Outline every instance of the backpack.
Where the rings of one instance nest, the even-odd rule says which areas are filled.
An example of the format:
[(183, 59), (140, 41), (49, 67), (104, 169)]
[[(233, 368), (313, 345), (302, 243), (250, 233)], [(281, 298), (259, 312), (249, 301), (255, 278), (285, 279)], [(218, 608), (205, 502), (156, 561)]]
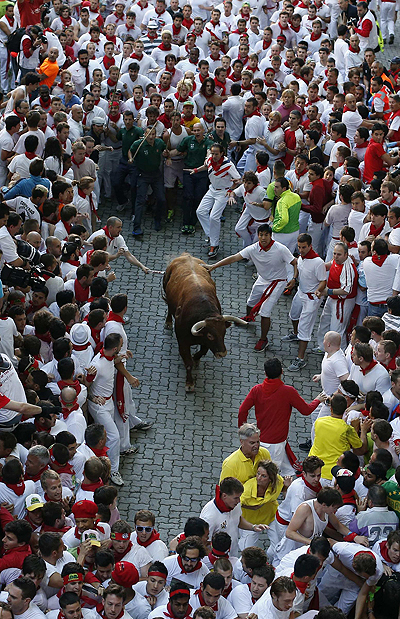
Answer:
[(6, 44), (6, 46), (9, 52), (13, 52), (18, 53), (20, 52), (21, 44), (22, 37), (26, 34), (26, 28), (17, 28), (14, 32), (9, 35)]

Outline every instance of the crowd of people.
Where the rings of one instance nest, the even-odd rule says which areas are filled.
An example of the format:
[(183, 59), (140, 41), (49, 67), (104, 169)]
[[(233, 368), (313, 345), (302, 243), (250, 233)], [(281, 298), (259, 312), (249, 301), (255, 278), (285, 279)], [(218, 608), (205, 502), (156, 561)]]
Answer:
[[(397, 4), (391, 0), (352, 3), (347, 0), (224, 1), (220, 4), (173, 0), (87, 0), (65, 3), (60, 0), (0, 0), (0, 250), (1, 254), (0, 391), (0, 619), (146, 619), (345, 619), (398, 619), (400, 611), (400, 177), (398, 173), (400, 138), (400, 56), (386, 67), (375, 57), (383, 45), (394, 45)], [(238, 410), (239, 447), (224, 460), (215, 493), (196, 516), (187, 504), (185, 521), (174, 539), (162, 539), (156, 525), (158, 507), (153, 498), (124, 521), (118, 511), (118, 489), (124, 485), (119, 463), (138, 452), (130, 440), (153, 425), (137, 416), (132, 391), (140, 382), (126, 367), (132, 356), (125, 327), (128, 322), (128, 295), (108, 293), (115, 276), (110, 264), (117, 259), (148, 273), (150, 269), (131, 253), (121, 233), (123, 221), (114, 215), (101, 223), (97, 206), (111, 206), (133, 218), (133, 237), (143, 237), (146, 208), (153, 218), (155, 234), (179, 221), (182, 234), (204, 233), (208, 272), (241, 261), (255, 271), (244, 320), (252, 323), (260, 313), (262, 329), (254, 351), (266, 351), (271, 318), (281, 295), (293, 296), (289, 316), (293, 328), (281, 340), (298, 348), (285, 372), (302, 372), (316, 323), (314, 354), (322, 356), (320, 372), (312, 378), (322, 391), (310, 404), (284, 382), (282, 361), (270, 356), (264, 361), (265, 380), (251, 389)], [(224, 208), (237, 209), (238, 252), (217, 262)], [(296, 447), (308, 454), (302, 462), (287, 441), (292, 408), (312, 420), (310, 438)], [(253, 407), (257, 424), (247, 421)]]

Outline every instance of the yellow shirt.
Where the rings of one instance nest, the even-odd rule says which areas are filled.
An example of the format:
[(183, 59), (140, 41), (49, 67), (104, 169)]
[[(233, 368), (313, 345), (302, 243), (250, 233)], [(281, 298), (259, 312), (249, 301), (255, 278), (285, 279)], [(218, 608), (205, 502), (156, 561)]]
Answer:
[[(272, 492), (271, 486), (268, 487), (263, 497), (257, 496), (257, 482), (256, 478), (249, 479), (244, 485), (244, 491), (241, 497), (242, 514), (247, 521), (253, 524), (269, 524), (274, 519), (276, 511), (278, 507), (278, 503), (277, 499), (283, 487), (283, 479), (279, 474), (278, 477), (275, 491)], [(250, 509), (246, 509), (246, 505), (253, 506), (260, 506), (259, 509), (254, 510)]]
[(200, 119), (196, 116), (195, 116), (190, 120), (185, 120), (184, 116), (183, 118), (182, 116), (183, 125), (187, 128), (191, 129), (195, 124), (200, 123)]
[(227, 477), (233, 477), (244, 483), (251, 478), (255, 477), (258, 463), (262, 460), (271, 460), (270, 453), (266, 448), (260, 447), (254, 462), (249, 458), (246, 457), (240, 449), (239, 449), (234, 452), (224, 460), (220, 477), (220, 482)]
[(325, 464), (322, 468), (322, 478), (332, 480), (331, 470), (336, 464), (339, 457), (343, 452), (352, 448), (358, 448), (362, 447), (362, 442), (358, 436), (354, 428), (346, 423), (343, 419), (330, 416), (318, 418), (315, 423), (315, 439), (308, 456), (315, 455), (323, 460)]

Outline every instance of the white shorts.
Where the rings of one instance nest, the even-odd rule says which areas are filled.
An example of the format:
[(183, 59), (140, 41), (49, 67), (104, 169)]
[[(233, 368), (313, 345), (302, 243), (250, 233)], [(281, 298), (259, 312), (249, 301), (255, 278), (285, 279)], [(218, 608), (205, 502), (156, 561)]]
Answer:
[[(259, 312), (261, 317), (270, 318), (272, 310), (281, 295), (285, 289), (287, 284), (286, 280), (282, 281), (279, 281), (270, 295), (263, 303)], [(254, 307), (259, 301), (263, 293), (272, 282), (266, 282), (259, 276), (252, 288), (250, 295), (247, 300), (247, 305), (250, 307)]]
[(266, 448), (269, 452), (272, 460), (278, 467), (280, 474), (284, 476), (288, 475), (293, 476), (295, 472), (289, 461), (288, 457), (286, 453), (286, 441), (282, 441), (284, 442), (273, 444), (261, 442), (261, 446)]
[(312, 334), (321, 302), (321, 300), (314, 296), (311, 300), (306, 294), (298, 290), (293, 299), (289, 314), (290, 319), (294, 321), (299, 321), (298, 330), (298, 340), (310, 342)]

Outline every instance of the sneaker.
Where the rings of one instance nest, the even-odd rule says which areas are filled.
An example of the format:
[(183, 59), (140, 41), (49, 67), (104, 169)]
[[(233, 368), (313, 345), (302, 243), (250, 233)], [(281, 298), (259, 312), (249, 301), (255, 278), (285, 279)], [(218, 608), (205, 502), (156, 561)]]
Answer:
[(122, 456), (132, 456), (138, 453), (139, 449), (138, 447), (134, 447), (132, 446), (126, 450), (123, 451), (119, 454)]
[(142, 421), (134, 426), (135, 427), (131, 428), (131, 431), (146, 431), (150, 429), (153, 425), (153, 423), (149, 423), (145, 422)]
[(188, 225), (184, 225), (181, 229), (181, 233), (186, 235), (189, 234), (189, 227)]
[(143, 231), (140, 229), (136, 230), (135, 229), (132, 233), (132, 236), (136, 237), (141, 236), (143, 235)]
[(211, 258), (215, 258), (217, 255), (219, 251), (219, 246), (214, 246), (216, 247), (211, 246), (209, 251), (208, 253), (208, 257)]
[(203, 244), (204, 247), (209, 247), (210, 245), (210, 238), (208, 237), (206, 237)]
[(394, 34), (391, 34), (389, 38), (389, 45), (392, 45), (394, 42)]
[(310, 439), (308, 439), (305, 443), (301, 443), (299, 444), (299, 448), (300, 450), (308, 452), (311, 448), (312, 447), (312, 443)]
[(126, 204), (122, 205), (118, 205), (116, 208), (116, 211), (119, 212), (121, 212), (125, 210), (126, 206)]
[(300, 370), (306, 366), (307, 365), (307, 361), (305, 359), (301, 359), (297, 357), (293, 362), (287, 369), (287, 371), (291, 372), (295, 372)]
[(282, 337), (281, 340), (282, 341), (298, 341), (298, 339), (297, 335), (292, 332), (291, 332), (287, 335)]
[(324, 355), (325, 353), (325, 351), (321, 349), (321, 348), (317, 346), (317, 347), (312, 348), (311, 351), (314, 354), (319, 354)]
[(195, 226), (191, 225), (189, 225), (188, 228), (187, 234), (191, 235), (195, 234)]
[(157, 219), (155, 219), (154, 222), (154, 227), (155, 231), (160, 231), (161, 229), (161, 221)]
[(173, 221), (174, 215), (174, 211), (172, 210), (168, 210), (166, 218), (166, 223), (171, 223)]
[(268, 348), (268, 339), (262, 340), (264, 339), (259, 339), (254, 348), (255, 351), (257, 352), (261, 352)]
[(110, 479), (114, 485), (119, 486), (123, 486), (124, 484), (124, 482), (119, 472), (117, 471), (111, 473)]

